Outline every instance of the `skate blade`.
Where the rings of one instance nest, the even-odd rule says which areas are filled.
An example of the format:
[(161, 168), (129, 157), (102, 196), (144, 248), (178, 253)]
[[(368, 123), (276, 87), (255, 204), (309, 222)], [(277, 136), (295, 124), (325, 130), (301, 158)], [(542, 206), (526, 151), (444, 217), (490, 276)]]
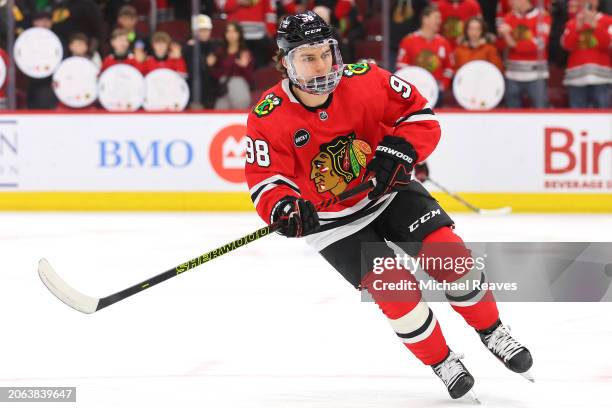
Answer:
[(464, 397), (467, 397), (467, 399), (471, 400), (476, 403), (480, 405), (482, 404), (478, 397), (476, 393), (472, 388), (471, 390), (466, 393)]
[(528, 380), (529, 381), (533, 383), (535, 382), (535, 380), (530, 370), (527, 371), (519, 374)]

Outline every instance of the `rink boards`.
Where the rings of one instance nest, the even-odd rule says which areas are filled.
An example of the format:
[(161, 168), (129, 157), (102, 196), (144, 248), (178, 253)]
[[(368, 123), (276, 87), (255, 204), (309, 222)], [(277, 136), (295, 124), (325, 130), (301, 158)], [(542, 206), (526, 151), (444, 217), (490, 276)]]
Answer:
[[(253, 209), (244, 180), (246, 117), (244, 113), (198, 112), (194, 113), (98, 114), (62, 114), (34, 113), (4, 114), (0, 116), (0, 210), (126, 210), (143, 211), (174, 210), (232, 211)], [(526, 111), (471, 113), (461, 111), (439, 111), (438, 116), (443, 132), (440, 145), (428, 160), (432, 178), (482, 208), (512, 206), (514, 211), (535, 212), (612, 212), (612, 111), (548, 111), (539, 114)], [(429, 186), (448, 210), (460, 211), (465, 209), (452, 199)]]

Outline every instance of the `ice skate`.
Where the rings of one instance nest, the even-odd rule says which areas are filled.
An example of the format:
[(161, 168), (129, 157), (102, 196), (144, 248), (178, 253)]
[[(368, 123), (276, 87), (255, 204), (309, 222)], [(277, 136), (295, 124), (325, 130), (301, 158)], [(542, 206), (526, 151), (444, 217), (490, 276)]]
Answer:
[(436, 375), (443, 381), (452, 399), (460, 398), (464, 396), (468, 396), (480, 404), (480, 402), (472, 389), (474, 382), (474, 378), (465, 367), (460, 360), (464, 357), (462, 354), (457, 354), (449, 350), (449, 353), (445, 360), (440, 363), (431, 366)]
[(510, 327), (505, 326), (498, 320), (492, 327), (484, 331), (478, 332), (483, 343), (491, 353), (497, 357), (506, 367), (512, 371), (520, 374), (528, 380), (534, 383), (534, 379), (529, 370), (532, 367), (533, 361), (531, 354), (528, 349), (511, 336), (510, 331)]

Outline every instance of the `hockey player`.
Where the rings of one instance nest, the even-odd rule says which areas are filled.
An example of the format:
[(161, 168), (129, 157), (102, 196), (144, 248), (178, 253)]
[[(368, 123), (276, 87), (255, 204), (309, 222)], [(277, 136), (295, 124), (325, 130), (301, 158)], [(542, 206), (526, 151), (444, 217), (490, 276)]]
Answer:
[[(361, 262), (372, 265), (371, 253), (362, 250), (361, 243), (393, 241), (414, 256), (420, 255), (426, 244), (441, 242), (455, 243), (461, 250), (459, 256), (469, 252), (452, 229), (453, 221), (419, 183), (410, 181), (413, 165), (427, 159), (440, 139), (440, 129), (436, 116), (427, 102), (412, 85), (375, 65), (365, 64), (344, 64), (330, 27), (312, 12), (285, 17), (277, 29), (278, 65), (286, 78), (265, 92), (250, 114), (248, 120), (246, 176), (254, 206), (265, 222), (281, 224), (280, 232), (287, 237), (304, 237), (338, 272), (356, 288), (368, 290), (405, 346), (442, 380), (452, 398), (460, 398), (471, 390), (474, 380), (460, 360), (464, 356), (451, 352), (433, 313), (417, 290), (403, 299), (390, 299), (373, 288), (372, 273), (361, 275)], [(514, 339), (501, 321), (491, 291), (477, 291), (466, 294), (447, 292), (453, 308), (476, 330), (485, 346), (512, 371), (525, 374), (533, 363), (528, 349)], [(320, 214), (312, 203), (336, 196), (371, 176), (375, 176), (376, 186), (369, 192), (336, 204)], [(481, 272), (473, 269), (462, 278), (485, 279)], [(435, 279), (444, 278), (438, 270), (427, 270)], [(393, 252), (385, 245), (384, 255), (393, 257)], [(417, 249), (404, 242), (419, 243)]]

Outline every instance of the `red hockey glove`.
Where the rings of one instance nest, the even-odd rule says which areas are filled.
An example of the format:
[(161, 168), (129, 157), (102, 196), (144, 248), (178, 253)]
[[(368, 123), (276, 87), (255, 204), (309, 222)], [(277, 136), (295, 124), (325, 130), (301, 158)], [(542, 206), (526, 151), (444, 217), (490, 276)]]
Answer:
[(405, 189), (411, 180), (411, 173), (417, 158), (416, 152), (411, 144), (401, 137), (386, 135), (377, 147), (374, 157), (367, 166), (367, 169), (375, 175), (376, 181), (376, 185), (374, 189), (369, 192), (368, 197), (373, 200), (392, 191)]
[(422, 162), (424, 163), (420, 163), (416, 164), (414, 169), (415, 177), (419, 182), (424, 183), (427, 179), (429, 175), (429, 170), (426, 162)]
[(282, 235), (289, 237), (299, 237), (307, 235), (315, 231), (319, 228), (319, 218), (315, 207), (312, 202), (292, 196), (286, 196), (275, 205), (272, 215), (272, 221), (281, 223), (279, 231)]

